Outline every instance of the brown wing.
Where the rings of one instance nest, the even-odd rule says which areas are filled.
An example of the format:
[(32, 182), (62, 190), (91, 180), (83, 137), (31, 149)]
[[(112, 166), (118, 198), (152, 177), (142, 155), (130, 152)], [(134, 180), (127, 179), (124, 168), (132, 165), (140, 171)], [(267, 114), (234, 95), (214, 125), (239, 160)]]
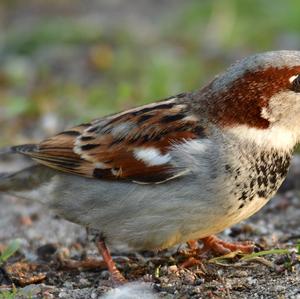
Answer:
[(173, 145), (191, 139), (204, 137), (204, 131), (195, 116), (190, 114), (185, 104), (177, 104), (176, 99), (171, 99), (166, 101), (144, 106), (111, 116), (78, 126), (47, 139), (39, 144), (36, 150), (26, 153), (39, 162), (55, 169), (88, 177), (103, 179), (124, 179), (141, 182), (160, 182), (176, 177), (185, 170), (176, 168), (172, 162), (172, 156), (168, 153)]

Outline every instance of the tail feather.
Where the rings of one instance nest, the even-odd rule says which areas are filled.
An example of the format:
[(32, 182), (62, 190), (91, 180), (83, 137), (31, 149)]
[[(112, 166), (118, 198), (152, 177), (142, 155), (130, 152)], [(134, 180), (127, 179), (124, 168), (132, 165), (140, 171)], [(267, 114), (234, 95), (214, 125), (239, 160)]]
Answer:
[(0, 192), (7, 191), (11, 189), (11, 185), (10, 176), (13, 174), (9, 173), (0, 173)]
[(15, 152), (12, 150), (12, 147), (2, 147), (4, 148), (0, 148), (0, 155), (2, 155), (11, 153)]
[[(35, 175), (31, 175), (31, 169), (40, 169), (34, 165), (27, 168), (16, 171), (8, 172), (0, 172), (0, 193), (4, 192), (8, 192), (32, 188), (32, 186), (36, 184), (37, 178), (40, 174), (40, 172), (38, 176), (36, 175), (37, 171), (34, 171)], [(26, 144), (22, 145), (14, 146), (10, 147), (0, 148), (0, 155), (6, 155), (18, 153), (26, 155), (29, 155), (37, 150), (38, 146), (34, 144)], [(24, 167), (24, 165), (21, 166)], [(7, 167), (2, 167), (5, 168)]]
[(8, 177), (9, 175), (9, 173), (7, 172), (2, 172), (4, 173), (0, 173), (0, 180)]
[(20, 145), (8, 147), (0, 148), (0, 155), (7, 154), (19, 153), (24, 154), (28, 154), (28, 153), (36, 151), (38, 148), (39, 147), (35, 144), (22, 144), (24, 145)]
[[(16, 195), (23, 197), (22, 192), (28, 191), (32, 190), (49, 181), (56, 173), (48, 169), (41, 165), (35, 165), (23, 169), (19, 171), (7, 173), (0, 173), (0, 193), (7, 193)], [(19, 195), (16, 193), (20, 191)]]

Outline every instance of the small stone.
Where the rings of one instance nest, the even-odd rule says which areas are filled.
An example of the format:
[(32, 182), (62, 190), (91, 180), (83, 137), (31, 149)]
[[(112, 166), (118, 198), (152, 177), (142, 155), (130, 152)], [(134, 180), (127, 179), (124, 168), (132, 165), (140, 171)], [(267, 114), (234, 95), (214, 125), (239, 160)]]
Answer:
[(65, 291), (61, 291), (58, 296), (60, 298), (68, 298), (68, 295)]
[(165, 275), (168, 274), (168, 267), (166, 266), (164, 266), (160, 268), (160, 273), (161, 275)]
[(63, 286), (67, 288), (68, 289), (73, 289), (73, 283), (69, 281), (65, 281), (67, 282), (64, 282)]
[(50, 243), (42, 246), (37, 249), (37, 254), (40, 259), (47, 261), (49, 261), (53, 255), (57, 250), (57, 245), (52, 243)]
[(145, 274), (143, 278), (144, 282), (152, 282), (153, 280), (153, 276), (150, 274)]
[(183, 283), (189, 285), (193, 285), (195, 281), (195, 276), (191, 273), (185, 273), (183, 277)]
[(169, 271), (173, 273), (176, 273), (178, 271), (178, 267), (175, 265), (171, 265), (173, 266), (169, 266)]
[(62, 260), (66, 259), (70, 257), (70, 250), (68, 248), (64, 247), (60, 247), (58, 253), (59, 258)]
[(199, 294), (203, 292), (203, 289), (200, 287), (195, 287), (193, 290), (195, 294)]
[(194, 282), (194, 285), (200, 285), (204, 283), (205, 281), (205, 279), (203, 278), (196, 278)]
[(245, 277), (249, 276), (248, 272), (246, 271), (240, 270), (242, 271), (238, 271), (235, 276), (238, 277)]
[(91, 285), (90, 284), (89, 280), (88, 280), (85, 278), (80, 278), (79, 283), (80, 286), (83, 287)]
[(108, 280), (110, 276), (109, 272), (106, 270), (105, 270), (101, 272), (100, 275), (100, 279), (104, 280)]
[(257, 283), (257, 279), (255, 279), (251, 277), (249, 277), (248, 279), (247, 277), (247, 282), (251, 285), (256, 285)]
[(93, 299), (97, 298), (97, 295), (94, 291), (91, 295), (91, 299)]
[(43, 297), (41, 298), (46, 299), (54, 299), (55, 298), (53, 294), (52, 294), (47, 291), (45, 291), (45, 293), (44, 291), (42, 295)]
[(36, 295), (41, 292), (42, 288), (42, 285), (40, 284), (34, 285), (36, 284), (31, 284), (26, 286), (21, 289), (22, 294), (30, 296)]
[(276, 287), (275, 285), (275, 290), (278, 292), (282, 292), (286, 290), (286, 288), (285, 287), (281, 285), (277, 285)]
[(28, 216), (22, 215), (24, 216), (20, 216), (19, 219), (20, 224), (24, 226), (31, 226), (32, 224), (32, 220), (30, 216)]

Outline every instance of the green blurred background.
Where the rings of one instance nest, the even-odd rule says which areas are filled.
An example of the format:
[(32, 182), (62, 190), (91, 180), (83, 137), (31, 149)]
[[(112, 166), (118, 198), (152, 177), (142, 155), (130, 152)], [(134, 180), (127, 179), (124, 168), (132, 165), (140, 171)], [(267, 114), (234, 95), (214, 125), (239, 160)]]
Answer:
[(35, 141), (71, 125), (133, 106), (153, 101), (184, 91), (197, 89), (235, 60), (255, 52), (278, 49), (300, 49), (300, 1), (295, 0), (281, 1), (243, 0), (188, 1), (174, 0), (167, 1), (151, 0), (31, 0), (24, 1), (0, 0), (0, 145)]

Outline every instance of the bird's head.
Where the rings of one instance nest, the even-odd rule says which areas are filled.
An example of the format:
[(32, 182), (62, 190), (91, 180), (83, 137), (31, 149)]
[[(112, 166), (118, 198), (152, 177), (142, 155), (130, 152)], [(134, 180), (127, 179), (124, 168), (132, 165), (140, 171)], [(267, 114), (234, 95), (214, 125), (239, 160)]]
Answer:
[(208, 102), (210, 116), (221, 126), (233, 133), (260, 144), (277, 148), (285, 148), (290, 150), (300, 139), (300, 51), (276, 51), (272, 52), (268, 52), (248, 57), (236, 63), (227, 69), (224, 73), (217, 77), (207, 86), (203, 89), (205, 97)]

